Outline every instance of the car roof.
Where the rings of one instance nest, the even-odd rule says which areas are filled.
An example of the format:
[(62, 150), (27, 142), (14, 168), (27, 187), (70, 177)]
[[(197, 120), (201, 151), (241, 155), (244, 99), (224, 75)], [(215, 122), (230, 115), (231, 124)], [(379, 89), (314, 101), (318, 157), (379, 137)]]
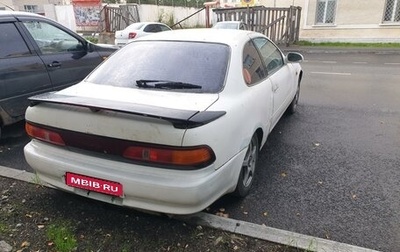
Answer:
[(155, 22), (147, 21), (145, 22), (137, 22), (129, 24), (128, 26), (123, 29), (126, 30), (124, 29), (129, 30), (131, 30), (133, 26), (134, 27), (140, 26), (139, 30), (145, 28), (143, 27), (151, 24), (159, 24), (169, 27), (169, 26), (165, 24), (160, 22)]
[(168, 31), (153, 34), (149, 36), (139, 38), (135, 41), (154, 40), (184, 41), (210, 42), (227, 44), (231, 46), (237, 45), (241, 41), (248, 41), (250, 37), (259, 36), (264, 36), (263, 34), (251, 31), (239, 30), (230, 30), (228, 29), (224, 30), (205, 28), (197, 28), (195, 29), (184, 29)]
[(159, 24), (166, 25), (166, 24), (159, 22), (155, 22), (147, 21), (145, 22), (141, 22), (131, 23), (134, 24)]

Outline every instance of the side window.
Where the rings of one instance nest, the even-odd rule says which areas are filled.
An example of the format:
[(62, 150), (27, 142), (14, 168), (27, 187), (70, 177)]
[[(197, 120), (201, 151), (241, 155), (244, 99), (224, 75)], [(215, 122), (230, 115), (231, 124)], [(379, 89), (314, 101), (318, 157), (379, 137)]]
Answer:
[(83, 51), (84, 47), (82, 43), (77, 39), (66, 32), (50, 24), (45, 22), (35, 21), (24, 21), (23, 23), (30, 33), (36, 42), (38, 46), (43, 54), (54, 54), (68, 52)]
[(273, 43), (268, 40), (264, 38), (255, 38), (254, 42), (257, 48), (261, 55), (263, 61), (266, 67), (268, 74), (275, 72), (283, 66), (284, 62), (282, 55), (280, 51)]
[(261, 80), (265, 78), (267, 74), (265, 70), (261, 59), (257, 50), (251, 40), (250, 42), (247, 42), (243, 50), (243, 77), (247, 85), (250, 85), (256, 83)]
[(170, 30), (167, 26), (161, 25), (159, 27), (161, 31), (169, 31)]
[(6, 58), (23, 56), (30, 55), (31, 53), (22, 37), (13, 23), (0, 23), (1, 36), (0, 37), (0, 58)]
[(158, 25), (154, 24), (150, 24), (146, 26), (144, 30), (145, 32), (156, 33), (154, 32), (158, 32), (160, 31), (160, 27), (159, 29)]

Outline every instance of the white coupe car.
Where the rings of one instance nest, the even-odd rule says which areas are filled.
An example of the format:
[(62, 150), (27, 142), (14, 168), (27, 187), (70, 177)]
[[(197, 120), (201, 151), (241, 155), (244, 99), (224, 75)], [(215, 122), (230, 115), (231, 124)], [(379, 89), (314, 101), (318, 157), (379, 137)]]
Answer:
[(206, 29), (189, 29), (160, 33), (139, 39), (122, 48), (106, 60), (83, 81), (64, 90), (30, 98), (31, 104), (26, 113), (26, 131), (32, 139), (24, 148), (26, 160), (37, 173), (40, 179), (60, 189), (94, 199), (114, 204), (170, 214), (189, 214), (203, 210), (223, 195), (230, 193), (243, 197), (248, 194), (255, 178), (258, 154), (268, 135), (285, 112), (292, 113), (296, 110), (303, 73), (299, 63), (304, 58), (298, 53), (283, 54), (275, 44), (262, 34), (250, 31)]
[(171, 29), (170, 27), (162, 23), (156, 22), (137, 22), (139, 23), (134, 23), (125, 28), (126, 29), (116, 31), (115, 34), (115, 45), (122, 46), (123, 46), (132, 41), (140, 37), (146, 36), (151, 34), (160, 32), (165, 31), (170, 31)]

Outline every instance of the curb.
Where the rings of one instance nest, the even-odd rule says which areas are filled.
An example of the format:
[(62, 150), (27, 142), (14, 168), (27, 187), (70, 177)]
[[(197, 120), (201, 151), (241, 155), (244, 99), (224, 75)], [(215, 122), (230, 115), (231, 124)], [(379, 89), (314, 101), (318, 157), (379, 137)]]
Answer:
[[(309, 251), (322, 252), (378, 252), (378, 251), (370, 249), (347, 244), (334, 241), (283, 230), (238, 220), (218, 216), (202, 212), (190, 215), (174, 216), (176, 215), (169, 216), (175, 219), (195, 225), (199, 225), (207, 227), (221, 230), (254, 238), (272, 242)], [(0, 165), (0, 176), (25, 182), (32, 183), (37, 179), (35, 174), (28, 172), (6, 167)], [(51, 185), (46, 187), (53, 188)]]
[(247, 236), (254, 238), (268, 241), (287, 246), (293, 247), (307, 251), (324, 252), (378, 252), (375, 250), (356, 246), (306, 235), (265, 226), (228, 218), (221, 217), (214, 215), (201, 212), (186, 217), (178, 216), (173, 218), (190, 223), (209, 227)]

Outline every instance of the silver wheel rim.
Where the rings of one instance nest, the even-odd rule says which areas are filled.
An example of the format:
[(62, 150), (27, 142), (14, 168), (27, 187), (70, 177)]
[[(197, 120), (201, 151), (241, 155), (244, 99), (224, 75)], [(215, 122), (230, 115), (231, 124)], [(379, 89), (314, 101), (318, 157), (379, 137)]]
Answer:
[(256, 141), (258, 140), (254, 137), (253, 137), (249, 145), (242, 165), (243, 179), (242, 181), (244, 186), (247, 187), (250, 185), (253, 179), (254, 175), (257, 157), (258, 149), (257, 151), (257, 146)]

